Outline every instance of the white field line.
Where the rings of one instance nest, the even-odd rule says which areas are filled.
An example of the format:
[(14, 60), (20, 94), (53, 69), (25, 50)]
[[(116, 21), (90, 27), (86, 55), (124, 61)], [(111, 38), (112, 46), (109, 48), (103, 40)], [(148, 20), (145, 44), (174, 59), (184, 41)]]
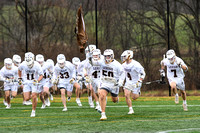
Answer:
[(160, 131), (156, 133), (165, 133), (174, 132), (187, 131), (193, 130), (197, 131), (198, 130), (199, 132), (200, 128), (189, 128), (187, 129), (182, 129), (172, 130)]
[[(139, 108), (153, 108), (168, 107), (179, 107), (183, 105), (136, 105), (132, 107)], [(15, 107), (11, 106), (11, 109), (28, 109), (32, 108), (32, 105), (27, 105), (29, 106), (25, 105), (21, 105), (24, 107)], [(106, 108), (125, 108), (129, 106), (126, 105), (124, 106), (106, 106)], [(67, 106), (67, 108), (91, 108), (88, 106), (81, 106), (83, 107), (75, 106)], [(54, 109), (59, 108), (63, 108), (62, 104), (60, 107), (55, 107), (49, 106), (51, 107), (46, 107), (46, 109), (50, 108)], [(188, 107), (199, 107), (200, 105), (188, 105)], [(0, 110), (5, 109), (7, 108), (0, 108)], [(41, 108), (39, 105), (37, 108)]]

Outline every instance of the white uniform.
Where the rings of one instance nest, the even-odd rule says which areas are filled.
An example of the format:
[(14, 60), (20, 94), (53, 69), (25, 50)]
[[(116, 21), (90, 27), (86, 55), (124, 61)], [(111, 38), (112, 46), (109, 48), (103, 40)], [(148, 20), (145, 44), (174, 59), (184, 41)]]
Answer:
[(64, 68), (60, 68), (58, 64), (56, 64), (54, 68), (54, 72), (53, 75), (54, 79), (58, 79), (56, 78), (60, 79), (58, 80), (58, 84), (57, 87), (59, 88), (63, 88), (67, 90), (68, 91), (72, 92), (73, 88), (73, 84), (70, 84), (70, 79), (74, 78), (75, 80), (76, 76), (76, 70), (74, 66), (71, 62), (67, 61), (66, 60)]
[(96, 63), (93, 65), (97, 66), (100, 65), (101, 67), (101, 72), (100, 83), (100, 87), (101, 89), (105, 89), (107, 91), (111, 93), (111, 95), (115, 97), (118, 96), (119, 92), (119, 87), (114, 85), (118, 82), (121, 84), (123, 84), (125, 78), (125, 74), (124, 70), (122, 66), (118, 61), (114, 60), (111, 63), (107, 64), (106, 65), (105, 61), (100, 60), (102, 61), (98, 61), (97, 65)]
[(163, 65), (167, 67), (167, 77), (170, 84), (173, 80), (176, 84), (178, 89), (185, 90), (185, 86), (184, 79), (185, 76), (182, 68), (180, 67), (179, 66), (176, 62), (181, 62), (181, 64), (185, 65), (184, 61), (181, 58), (177, 57), (176, 58), (176, 59), (174, 63), (172, 65), (167, 58), (162, 60), (162, 63), (165, 64)]
[[(90, 69), (91, 65), (90, 63), (89, 65), (89, 61), (90, 60), (86, 59), (82, 61), (80, 61), (82, 62), (78, 65), (77, 70), (78, 75), (84, 77), (86, 73), (87, 75), (88, 73), (86, 72)], [(79, 83), (81, 87), (82, 90), (82, 86), (84, 82), (85, 86), (86, 86), (89, 84), (84, 81), (81, 82), (79, 82)]]
[(132, 88), (138, 81), (142, 76), (143, 80), (145, 76), (146, 75), (144, 69), (140, 63), (134, 60), (132, 60), (128, 65), (125, 61), (122, 65), (125, 71), (126, 79), (125, 85), (124, 85), (126, 89), (126, 87), (130, 87), (130, 89), (133, 89), (132, 93), (136, 94), (140, 94), (140, 92), (141, 86), (136, 88)]
[(51, 83), (50, 79), (51, 75), (49, 71), (53, 72), (53, 65), (47, 62), (44, 62), (43, 66), (42, 67), (43, 73), (44, 75), (42, 80), (40, 81), (41, 85), (39, 85), (39, 92), (42, 92), (43, 91), (43, 87), (49, 87), (47, 88), (51, 87)]
[[(5, 65), (0, 71), (0, 74), (2, 78), (7, 79), (17, 79), (18, 77), (18, 68), (15, 66), (13, 64), (11, 70), (6, 69)], [(4, 82), (4, 91), (16, 91), (17, 93), (18, 83), (10, 82), (9, 82)]]
[[(95, 93), (98, 93), (98, 88), (100, 87), (100, 83), (101, 71), (101, 66), (91, 66), (91, 63), (88, 70), (88, 72), (91, 78), (92, 82), (91, 82), (93, 89)], [(103, 62), (104, 58), (101, 56), (100, 62)]]
[(38, 85), (33, 85), (33, 80), (35, 79), (37, 80), (41, 74), (42, 76), (43, 74), (43, 72), (41, 66), (38, 62), (34, 61), (34, 64), (32, 68), (29, 68), (26, 63), (24, 60), (21, 65), (20, 63), (19, 70), (24, 72), (23, 83), (24, 85), (23, 92), (30, 92), (30, 91), (38, 93)]

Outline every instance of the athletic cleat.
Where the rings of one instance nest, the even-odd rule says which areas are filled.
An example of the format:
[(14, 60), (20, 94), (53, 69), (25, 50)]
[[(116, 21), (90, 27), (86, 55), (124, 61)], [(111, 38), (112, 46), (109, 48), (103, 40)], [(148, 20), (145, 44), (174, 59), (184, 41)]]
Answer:
[(68, 101), (72, 100), (71, 99), (71, 97), (67, 97)]
[(94, 108), (94, 103), (92, 102), (89, 103), (90, 107), (90, 108)]
[(82, 105), (80, 99), (78, 99), (80, 100), (76, 99), (76, 103), (79, 104), (77, 105), (81, 107)]
[(31, 100), (27, 101), (23, 101), (23, 105), (32, 105), (32, 104)]
[(45, 101), (46, 106), (50, 107), (48, 106), (50, 106), (50, 101), (48, 97)]
[(61, 111), (67, 111), (67, 107), (63, 107), (65, 108)]
[(33, 112), (32, 110), (30, 118), (31, 117), (35, 117), (35, 111)]
[(4, 99), (3, 101), (4, 105), (7, 106), (8, 106), (8, 104)]
[(11, 104), (8, 104), (6, 107), (6, 109), (10, 109), (11, 108)]
[(175, 95), (175, 103), (178, 104), (179, 102), (179, 96), (177, 95)]
[(42, 104), (41, 109), (45, 109), (46, 108), (46, 104)]
[(128, 114), (134, 114), (134, 110), (129, 110)]
[(50, 94), (50, 100), (53, 101), (53, 96), (54, 95)]
[(102, 115), (100, 119), (102, 121), (107, 120), (107, 119), (106, 115)]
[(188, 111), (187, 104), (183, 104), (183, 107), (184, 111)]

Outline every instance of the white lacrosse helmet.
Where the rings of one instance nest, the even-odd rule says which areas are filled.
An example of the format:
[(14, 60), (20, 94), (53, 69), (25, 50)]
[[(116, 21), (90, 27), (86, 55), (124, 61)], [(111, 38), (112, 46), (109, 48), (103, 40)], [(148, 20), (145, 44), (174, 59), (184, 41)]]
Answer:
[(18, 55), (17, 54), (13, 55), (13, 59), (12, 57), (13, 62), (16, 66), (20, 66), (19, 65), (21, 62), (21, 57)]
[(49, 63), (53, 66), (54, 66), (54, 61), (51, 59), (47, 59), (46, 62)]
[(40, 54), (36, 55), (36, 60), (42, 67), (44, 63), (44, 56)]
[(172, 65), (175, 61), (176, 57), (175, 51), (171, 49), (167, 51), (166, 54), (167, 58)]
[(57, 62), (60, 68), (63, 68), (65, 66), (65, 62), (66, 60), (65, 55), (61, 54), (60, 53), (57, 57)]
[(112, 61), (114, 58), (114, 53), (112, 49), (107, 49), (105, 50), (103, 55), (104, 55), (105, 62), (108, 63), (112, 62)]
[(95, 61), (96, 61), (100, 59), (101, 57), (101, 53), (100, 49), (95, 49), (94, 51), (93, 49), (92, 56)]
[(78, 57), (74, 57), (73, 59), (72, 57), (72, 63), (76, 66), (78, 66), (80, 62), (80, 59)]
[(28, 67), (31, 68), (33, 67), (34, 63), (34, 54), (32, 52), (28, 52), (26, 53), (25, 54), (25, 61)]
[(133, 51), (129, 50), (125, 50), (121, 55), (121, 61), (124, 62), (128, 59), (132, 59), (133, 57)]
[(4, 61), (4, 65), (6, 68), (7, 69), (11, 69), (12, 67), (12, 59), (10, 58), (5, 58)]

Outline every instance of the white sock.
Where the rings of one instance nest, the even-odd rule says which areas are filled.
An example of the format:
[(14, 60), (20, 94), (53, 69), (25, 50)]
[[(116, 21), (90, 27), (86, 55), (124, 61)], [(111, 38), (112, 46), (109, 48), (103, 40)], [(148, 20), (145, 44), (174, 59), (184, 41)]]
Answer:
[(187, 104), (186, 100), (183, 100), (183, 104)]
[(129, 110), (133, 110), (133, 108), (131, 107), (129, 107)]
[(33, 114), (35, 111), (36, 110), (32, 110)]
[(79, 99), (81, 98), (76, 98), (77, 101), (81, 100)]
[(97, 106), (99, 106), (99, 102), (97, 100), (96, 105)]
[(177, 92), (176, 95), (177, 96), (179, 96)]
[(105, 112), (102, 112), (101, 115), (105, 115)]

